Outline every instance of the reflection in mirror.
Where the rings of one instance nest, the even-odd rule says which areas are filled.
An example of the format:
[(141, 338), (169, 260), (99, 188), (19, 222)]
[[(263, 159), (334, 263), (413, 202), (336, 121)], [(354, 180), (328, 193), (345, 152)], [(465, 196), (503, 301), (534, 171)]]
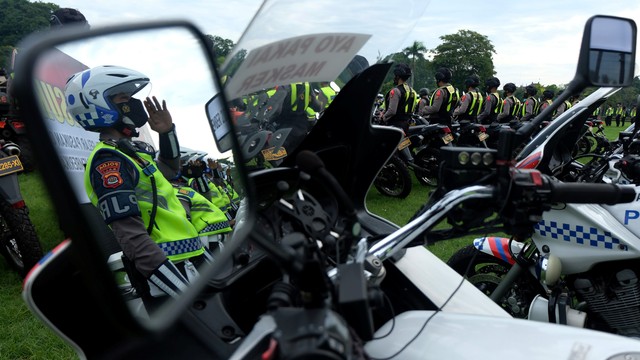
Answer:
[(620, 86), (629, 85), (633, 79), (634, 71), (634, 55), (635, 57), (634, 45), (636, 42), (636, 30), (634, 24), (626, 19), (607, 17), (595, 17), (591, 24), (589, 51), (589, 79), (592, 84), (604, 86), (616, 85)]
[[(229, 137), (223, 137), (229, 132), (227, 114), (201, 41), (187, 28), (170, 27), (166, 28), (98, 36), (64, 43), (41, 54), (36, 63), (34, 83), (40, 108), (50, 137), (76, 195), (86, 212), (95, 214), (96, 221), (109, 235), (107, 244), (101, 244), (105, 261), (113, 272), (122, 294), (138, 318), (152, 320), (154, 311), (169, 299), (179, 297), (229, 241), (234, 230), (235, 217), (243, 192), (243, 184), (236, 172)], [(216, 147), (212, 131), (221, 136)], [(207, 113), (216, 115), (208, 119)]]

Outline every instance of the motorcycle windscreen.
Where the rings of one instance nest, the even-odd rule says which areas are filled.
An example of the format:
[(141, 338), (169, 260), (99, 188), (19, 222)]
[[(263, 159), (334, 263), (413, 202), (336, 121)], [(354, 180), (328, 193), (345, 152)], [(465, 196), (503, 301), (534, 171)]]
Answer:
[[(83, 259), (76, 265), (84, 273), (89, 294), (93, 287), (101, 287), (94, 293), (101, 294), (92, 300), (107, 307), (113, 307), (107, 292), (125, 303), (132, 317), (147, 327), (161, 327), (173, 322), (181, 313), (176, 304), (184, 305), (210, 280), (223, 287), (233, 265), (229, 260), (236, 250), (235, 239), (243, 239), (252, 223), (250, 214), (246, 212), (242, 220), (235, 219), (247, 190), (242, 161), (236, 161), (234, 139), (223, 152), (219, 151), (214, 136), (215, 124), (207, 116), (207, 103), (214, 97), (222, 104), (226, 103), (206, 37), (188, 23), (176, 21), (135, 27), (127, 26), (89, 33), (62, 31), (25, 42), (22, 48), (23, 67), (16, 70), (16, 90), (24, 95), (24, 104), (31, 104), (29, 132), (42, 173), (57, 211), (61, 227)], [(141, 184), (135, 194), (138, 200), (146, 199), (151, 204), (151, 212), (173, 211), (157, 193), (163, 178), (167, 195), (172, 189), (181, 196), (186, 221), (195, 229), (194, 246), (214, 255), (215, 260), (196, 265), (199, 276), (195, 276), (184, 293), (174, 298), (164, 295), (137, 274), (114, 235), (105, 222), (113, 212), (126, 211), (125, 207), (106, 205), (98, 198), (90, 197), (92, 186), (85, 185), (85, 175), (92, 152), (100, 143), (99, 130), (114, 125), (116, 119), (143, 120), (150, 116), (142, 104), (130, 101), (124, 105), (114, 105), (108, 91), (125, 93), (140, 101), (156, 96), (162, 109), (166, 106), (174, 123), (179, 145), (171, 142), (172, 151), (180, 150), (179, 157), (171, 160), (172, 166), (145, 167), (139, 161), (140, 176), (154, 175), (155, 185)], [(94, 73), (84, 71), (105, 65), (121, 67), (142, 73), (146, 78), (121, 85), (118, 89), (90, 80)], [(133, 139), (147, 144), (139, 147), (155, 157), (167, 152), (167, 146), (148, 123), (136, 129), (138, 136)], [(118, 185), (125, 168), (102, 168), (105, 187)], [(81, 73), (80, 90), (71, 91), (67, 83), (72, 76)], [(197, 217), (194, 204), (205, 204), (210, 216), (205, 219)], [(227, 108), (223, 106), (217, 109), (217, 121), (230, 123)], [(86, 111), (79, 111), (77, 102), (81, 102)], [(115, 71), (106, 77), (121, 76)], [(137, 202), (132, 200), (127, 206), (133, 206)], [(140, 207), (143, 220), (145, 209)]]

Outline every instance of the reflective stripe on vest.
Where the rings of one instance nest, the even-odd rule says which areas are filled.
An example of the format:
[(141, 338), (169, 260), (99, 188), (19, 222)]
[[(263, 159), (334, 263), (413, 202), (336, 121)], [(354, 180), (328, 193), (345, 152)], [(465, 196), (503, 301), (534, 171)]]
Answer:
[(513, 95), (511, 95), (506, 98), (511, 98), (512, 100), (512, 106), (510, 110), (510, 114), (508, 115), (515, 116), (517, 115), (520, 105), (520, 100)]
[[(169, 259), (173, 261), (177, 261), (192, 257), (203, 253), (203, 246), (201, 241), (199, 237), (193, 238), (175, 241), (170, 241), (159, 243), (157, 243), (158, 245), (164, 252)], [(184, 255), (192, 253), (194, 254), (185, 257)]]
[(191, 188), (183, 186), (177, 186), (176, 191), (177, 197), (190, 204), (190, 220), (200, 235), (205, 235), (229, 232), (232, 230), (229, 221), (223, 211), (217, 207), (210, 201), (201, 194)]
[(336, 96), (336, 91), (332, 88), (329, 86), (324, 86), (320, 88), (320, 90), (326, 98), (327, 100), (326, 104), (324, 106), (325, 110), (327, 108)]
[(493, 95), (496, 99), (495, 106), (492, 110), (493, 113), (496, 114), (500, 114), (502, 111), (503, 106), (502, 101), (499, 94), (497, 93), (492, 93), (489, 95)]
[(480, 92), (476, 89), (476, 90), (471, 91), (467, 94), (471, 95), (472, 100), (467, 111), (467, 114), (471, 116), (475, 116), (479, 115), (482, 109), (482, 106), (484, 102), (484, 98)]
[[(303, 83), (297, 83), (291, 84), (291, 99), (290, 103), (291, 107), (291, 110), (295, 112), (299, 111), (297, 106), (302, 105), (303, 108), (300, 111), (306, 110), (309, 104), (310, 100), (310, 87), (308, 82)], [(298, 86), (302, 84), (304, 93), (301, 96), (304, 98), (298, 98)], [(302, 103), (299, 101), (302, 100)]]
[(401, 100), (398, 105), (398, 109), (396, 111), (396, 115), (402, 115), (414, 113), (413, 112), (415, 105), (415, 100), (418, 94), (404, 82), (401, 87), (397, 87), (401, 90)]
[[(534, 97), (530, 97), (526, 99), (533, 101), (534, 104), (532, 108), (532, 114), (536, 114), (539, 108), (539, 104), (538, 100)], [(526, 114), (526, 100), (525, 101), (525, 105), (523, 106), (522, 107), (522, 116), (525, 116)]]
[[(231, 201), (224, 190), (222, 189), (214, 183), (207, 179), (207, 183), (210, 189), (211, 198), (211, 202), (217, 207), (224, 212), (227, 212), (231, 206)], [(189, 179), (188, 186), (193, 187), (192, 185), (195, 179)]]
[[(438, 88), (439, 89), (446, 89), (449, 94), (447, 101), (446, 112), (450, 112), (452, 108), (457, 102), (457, 92), (455, 88), (451, 85), (450, 84), (443, 86), (442, 86)], [(431, 106), (433, 106), (434, 99), (437, 92), (437, 89), (432, 94), (429, 104)]]

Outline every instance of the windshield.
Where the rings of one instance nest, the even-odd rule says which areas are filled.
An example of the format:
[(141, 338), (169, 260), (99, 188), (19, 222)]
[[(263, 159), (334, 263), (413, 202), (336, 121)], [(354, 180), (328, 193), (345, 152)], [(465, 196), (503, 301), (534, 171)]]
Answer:
[[(393, 53), (402, 52), (401, 45), (422, 15), (429, 2), (406, 0), (390, 3), (370, 3), (365, 6), (361, 3), (334, 0), (308, 4), (303, 7), (297, 2), (289, 0), (265, 2), (223, 64), (222, 71), (225, 92), (231, 104), (232, 112), (239, 133), (242, 150), (250, 170), (278, 166), (303, 140), (321, 118), (322, 114), (339, 94), (341, 88), (354, 76), (372, 64), (380, 62), (387, 62)], [(368, 21), (353, 21), (354, 16)]]

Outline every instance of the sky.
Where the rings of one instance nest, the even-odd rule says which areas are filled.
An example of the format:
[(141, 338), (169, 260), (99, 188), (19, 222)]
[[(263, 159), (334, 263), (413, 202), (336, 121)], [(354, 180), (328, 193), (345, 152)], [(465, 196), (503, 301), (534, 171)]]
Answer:
[[(418, 20), (414, 29), (403, 42), (405, 47), (416, 41), (421, 41), (430, 50), (441, 44), (440, 37), (463, 29), (475, 31), (489, 38), (496, 50), (493, 60), (497, 74), (502, 83), (512, 82), (519, 86), (538, 82), (544, 85), (568, 83), (574, 75), (584, 24), (590, 16), (598, 14), (628, 17), (640, 22), (640, 1), (630, 0), (596, 0), (562, 1), (558, 0), (510, 1), (497, 0), (490, 2), (459, 0), (455, 2), (440, 0), (431, 0), (425, 11)], [(262, 0), (192, 0), (179, 3), (174, 0), (95, 0), (88, 2), (84, 0), (57, 0), (55, 4), (80, 10), (92, 25), (100, 25), (133, 21), (182, 18), (194, 22), (204, 33), (220, 36), (236, 42), (261, 5)], [(389, 14), (388, 23), (403, 21), (402, 13), (400, 8), (397, 15)], [(353, 21), (375, 22), (365, 16), (354, 14)], [(301, 6), (302, 2), (296, 1), (297, 6)], [(640, 72), (637, 65), (636, 75)]]

